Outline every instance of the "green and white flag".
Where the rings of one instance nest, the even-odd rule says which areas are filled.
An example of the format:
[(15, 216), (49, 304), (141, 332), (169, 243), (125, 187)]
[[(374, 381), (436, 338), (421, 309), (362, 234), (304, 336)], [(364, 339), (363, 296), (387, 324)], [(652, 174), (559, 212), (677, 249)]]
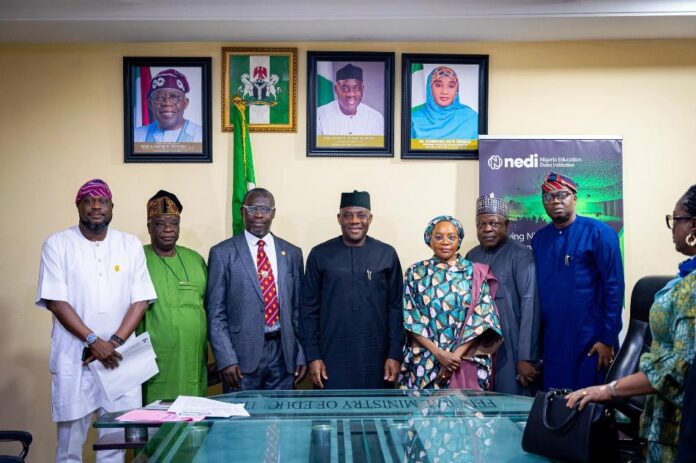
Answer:
[(422, 106), (426, 101), (426, 84), (427, 74), (426, 74), (422, 63), (411, 63), (411, 106), (412, 110)]
[(333, 63), (329, 61), (317, 61), (317, 107), (319, 107), (332, 102), (335, 98), (333, 87), (335, 74), (332, 67)]
[(250, 125), (267, 124), (290, 124), (289, 100), (291, 96), (290, 91), (290, 58), (286, 55), (233, 55), (229, 57), (230, 61), (229, 89), (231, 95), (238, 95), (243, 99), (246, 106), (245, 115), (247, 121)]
[(233, 171), (232, 175), (233, 179), (232, 194), (232, 216), (233, 236), (243, 233), (244, 229), (244, 225), (241, 212), (241, 208), (245, 194), (251, 189), (255, 188), (255, 176), (252, 152), (247, 121), (244, 115), (246, 109), (244, 103), (239, 96), (234, 96), (231, 107), (232, 111), (232, 120), (234, 124), (233, 147)]

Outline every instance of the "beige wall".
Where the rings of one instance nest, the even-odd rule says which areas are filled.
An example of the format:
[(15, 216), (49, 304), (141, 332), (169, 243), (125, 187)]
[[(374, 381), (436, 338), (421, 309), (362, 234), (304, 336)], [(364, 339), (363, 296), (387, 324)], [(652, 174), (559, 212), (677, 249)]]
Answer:
[[(50, 417), (50, 377), (47, 370), (51, 317), (33, 305), (41, 244), (48, 234), (77, 223), (73, 199), (77, 187), (88, 178), (101, 177), (110, 183), (115, 196), (114, 226), (146, 240), (144, 201), (160, 187), (177, 193), (185, 206), (181, 243), (206, 255), (210, 246), (228, 236), (229, 220), (231, 135), (220, 131), (220, 43), (174, 44), (169, 43), (50, 46), (0, 46), (0, 68), (3, 98), (0, 108), (0, 224), (0, 428), (29, 429), (35, 436), (30, 461), (50, 461), (56, 443)], [(274, 44), (299, 47), (298, 131), (290, 134), (251, 134), (258, 183), (275, 192), (278, 210), (273, 231), (303, 248), (306, 256), (312, 246), (339, 233), (335, 217), (340, 192), (357, 188), (372, 192), (374, 218), (371, 234), (396, 246), (404, 265), (429, 254), (421, 239), (424, 225), (434, 215), (447, 213), (462, 217), (468, 234), (463, 247), (474, 245), (473, 204), (478, 188), (477, 162), (403, 161), (399, 159), (399, 124), (395, 128), (395, 155), (394, 159), (305, 158), (306, 50), (364, 50), (397, 52), (396, 121), (400, 124), (400, 52), (484, 53), (490, 55), (489, 126), (490, 134), (620, 134), (624, 136), (626, 271), (628, 289), (643, 274), (672, 273), (680, 257), (675, 253), (663, 218), (683, 191), (696, 180), (692, 137), (696, 132), (696, 41), (628, 41), (610, 42), (421, 44), (417, 43), (338, 44), (324, 43)], [(122, 60), (122, 56), (213, 56), (213, 164), (123, 164)]]

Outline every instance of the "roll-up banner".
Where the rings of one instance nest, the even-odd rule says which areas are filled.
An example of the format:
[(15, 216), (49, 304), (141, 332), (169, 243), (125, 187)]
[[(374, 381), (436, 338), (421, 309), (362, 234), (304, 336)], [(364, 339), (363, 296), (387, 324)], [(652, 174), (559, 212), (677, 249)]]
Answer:
[(610, 225), (618, 234), (623, 247), (622, 136), (508, 136), (480, 135), (479, 140), (479, 175), (480, 195), (487, 195), (492, 193), (508, 202), (510, 215), (509, 236), (529, 246), (536, 231), (551, 222), (544, 209), (541, 197), (541, 185), (549, 171), (569, 176), (578, 183), (576, 214), (597, 219)]

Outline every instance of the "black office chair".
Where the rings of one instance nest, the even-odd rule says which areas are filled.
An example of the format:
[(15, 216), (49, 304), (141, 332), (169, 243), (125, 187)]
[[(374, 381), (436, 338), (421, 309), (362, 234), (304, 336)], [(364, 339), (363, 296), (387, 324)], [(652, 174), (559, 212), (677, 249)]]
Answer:
[[(667, 282), (675, 277), (669, 276), (649, 276), (641, 278), (635, 285), (631, 295), (629, 324), (625, 338), (606, 376), (606, 383), (629, 375), (638, 371), (640, 357), (644, 352), (649, 352), (652, 336), (649, 325), (649, 311), (657, 291), (664, 287)], [(622, 462), (637, 462), (642, 461), (639, 440), (639, 431), (640, 417), (644, 408), (646, 397), (641, 395), (613, 400), (612, 405), (629, 419), (630, 423), (618, 426), (620, 431), (633, 440), (622, 446)]]
[(22, 446), (20, 453), (16, 456), (0, 455), (0, 463), (23, 463), (28, 453), (30, 444), (31, 444), (33, 439), (30, 433), (22, 431), (0, 431), (0, 442), (19, 442)]

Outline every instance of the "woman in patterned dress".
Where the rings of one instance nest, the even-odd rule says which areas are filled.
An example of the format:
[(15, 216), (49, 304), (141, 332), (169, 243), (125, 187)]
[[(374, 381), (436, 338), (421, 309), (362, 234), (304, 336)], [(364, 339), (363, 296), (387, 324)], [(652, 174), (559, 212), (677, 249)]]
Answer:
[(648, 441), (647, 457), (649, 462), (673, 462), (676, 456), (684, 397), (684, 387), (689, 369), (694, 359), (696, 320), (696, 185), (693, 185), (677, 202), (672, 215), (666, 217), (667, 225), (671, 230), (676, 250), (690, 258), (680, 263), (678, 275), (656, 294), (649, 318), (653, 339), (650, 352), (642, 355), (640, 362), (640, 371), (605, 385), (583, 388), (568, 395), (568, 406), (572, 407), (578, 402), (580, 410), (589, 401), (602, 402), (618, 397), (650, 394), (645, 406), (640, 435)]
[[(492, 370), (492, 353), (502, 340), (499, 321), (488, 283), (484, 280), (476, 292), (473, 288), (474, 265), (458, 253), (464, 233), (462, 225), (456, 218), (449, 216), (438, 216), (429, 223), (424, 234), (425, 243), (433, 250), (434, 255), (430, 258), (413, 264), (406, 272), (404, 288), (404, 325), (409, 339), (405, 348), (403, 365), (399, 377), (401, 388), (418, 389), (447, 387), (452, 374), (464, 372), (477, 376), (466, 381), (478, 389), (487, 390), (490, 386), (490, 377)], [(479, 295), (472, 305), (472, 292)], [(487, 345), (484, 353), (478, 346)]]

